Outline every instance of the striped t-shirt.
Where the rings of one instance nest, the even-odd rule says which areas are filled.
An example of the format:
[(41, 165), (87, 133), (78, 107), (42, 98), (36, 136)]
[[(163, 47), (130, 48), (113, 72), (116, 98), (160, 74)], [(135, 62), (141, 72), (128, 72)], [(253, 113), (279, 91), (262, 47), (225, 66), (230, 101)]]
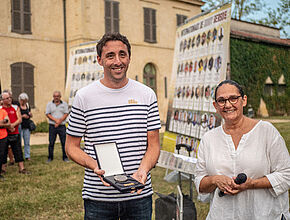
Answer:
[[(146, 151), (147, 145), (147, 131), (160, 129), (160, 122), (156, 96), (152, 89), (136, 81), (129, 79), (127, 85), (119, 89), (112, 89), (106, 87), (99, 81), (94, 82), (78, 91), (72, 107), (69, 119), (69, 124), (67, 130), (67, 134), (73, 136), (80, 137), (84, 136), (85, 143), (85, 147), (84, 151), (93, 158), (97, 159), (93, 148), (94, 144), (108, 142), (116, 142), (125, 173), (131, 175), (136, 172)], [(89, 199), (101, 201), (122, 201), (146, 197), (153, 193), (151, 185), (151, 177), (149, 173), (147, 181), (141, 194), (122, 193), (112, 187), (104, 186), (96, 174), (91, 170), (86, 167), (82, 194), (84, 199)]]

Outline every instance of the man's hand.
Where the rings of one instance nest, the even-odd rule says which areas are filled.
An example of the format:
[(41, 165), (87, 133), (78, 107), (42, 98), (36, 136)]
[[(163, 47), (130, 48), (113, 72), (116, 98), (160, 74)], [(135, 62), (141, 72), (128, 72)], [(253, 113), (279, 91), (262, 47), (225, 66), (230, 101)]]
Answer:
[[(138, 171), (134, 173), (132, 177), (144, 185), (145, 185), (147, 178), (147, 172), (143, 170), (139, 170), (138, 168)], [(140, 194), (142, 190), (143, 189), (138, 189), (137, 192), (137, 194)], [(130, 192), (132, 193), (136, 192), (134, 191)]]
[(11, 132), (14, 132), (15, 130), (15, 125), (11, 123), (9, 128), (7, 129)]
[(56, 118), (54, 127), (57, 128), (61, 123), (62, 122), (61, 119), (57, 119)]
[(104, 175), (105, 171), (103, 170), (98, 169), (98, 168), (97, 166), (94, 170), (94, 173), (97, 174), (100, 179), (105, 186), (110, 186), (110, 184), (104, 181), (104, 180), (102, 176)]

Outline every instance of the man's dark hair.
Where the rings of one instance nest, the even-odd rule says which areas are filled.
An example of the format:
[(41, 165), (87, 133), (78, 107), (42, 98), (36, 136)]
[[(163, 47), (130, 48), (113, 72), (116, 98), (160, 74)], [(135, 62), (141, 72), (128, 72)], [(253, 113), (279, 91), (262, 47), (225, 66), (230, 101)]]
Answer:
[(108, 41), (120, 41), (126, 45), (128, 50), (129, 56), (130, 59), (131, 55), (131, 46), (126, 36), (122, 35), (119, 33), (108, 33), (104, 34), (100, 41), (98, 43), (96, 47), (98, 56), (101, 57), (102, 51), (103, 48)]
[(217, 101), (216, 98), (216, 96), (218, 88), (219, 88), (223, 85), (225, 84), (229, 84), (235, 86), (238, 90), (241, 96), (244, 97), (244, 92), (242, 87), (236, 82), (232, 80), (225, 80), (221, 82), (220, 82), (216, 88), (215, 91), (215, 93), (214, 98), (215, 96), (215, 101)]

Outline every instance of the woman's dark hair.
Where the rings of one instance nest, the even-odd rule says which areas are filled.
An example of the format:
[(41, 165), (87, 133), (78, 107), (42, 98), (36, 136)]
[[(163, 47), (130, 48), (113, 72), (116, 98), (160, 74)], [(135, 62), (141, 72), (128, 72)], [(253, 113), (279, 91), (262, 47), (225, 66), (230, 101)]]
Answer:
[(217, 91), (221, 86), (225, 84), (229, 84), (235, 86), (238, 90), (241, 96), (244, 97), (244, 92), (242, 87), (236, 82), (232, 80), (225, 80), (221, 82), (220, 82), (216, 88), (215, 91), (215, 96), (214, 94), (215, 101), (217, 101), (216, 98)]
[(103, 48), (108, 41), (120, 41), (126, 45), (128, 50), (129, 56), (130, 59), (131, 55), (131, 46), (126, 36), (122, 35), (119, 33), (108, 33), (104, 34), (100, 41), (98, 43), (96, 47), (98, 56), (101, 57), (102, 51)]

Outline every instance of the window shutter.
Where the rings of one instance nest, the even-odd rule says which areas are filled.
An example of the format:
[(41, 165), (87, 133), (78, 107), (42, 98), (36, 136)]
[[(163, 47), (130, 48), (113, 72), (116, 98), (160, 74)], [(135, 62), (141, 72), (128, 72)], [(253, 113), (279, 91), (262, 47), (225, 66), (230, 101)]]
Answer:
[(11, 84), (15, 85), (19, 85), (20, 87), (21, 83), (21, 63), (15, 63), (17, 64), (12, 64), (11, 67)]
[(177, 20), (177, 23), (176, 23), (178, 27), (181, 23), (181, 16), (177, 14), (176, 16)]
[(12, 3), (12, 31), (16, 32), (20, 32), (21, 28), (21, 19), (20, 8), (21, 10), (20, 4), (20, 0), (13, 0)]
[(34, 68), (31, 64), (27, 63), (15, 63), (11, 65), (11, 86), (13, 97), (13, 99), (18, 100), (18, 97), (20, 93), (25, 92), (28, 94), (29, 98), (29, 103), (32, 107), (36, 106), (34, 104)]
[(30, 4), (30, 0), (24, 0), (23, 5), (23, 32), (26, 33), (31, 33), (31, 21)]
[(113, 31), (115, 32), (119, 32), (119, 2), (113, 2)]
[(24, 82), (24, 91), (28, 94), (29, 98), (29, 103), (31, 107), (34, 107), (34, 67), (31, 65), (27, 63), (24, 63), (23, 67), (24, 71), (24, 78), (23, 76)]
[(12, 32), (23, 33), (31, 33), (31, 15), (30, 4), (30, 0), (12, 0), (12, 11), (11, 9), (12, 17)]
[(107, 1), (105, 1), (105, 31), (106, 33), (110, 33), (112, 31), (111, 28), (111, 2)]
[(12, 27), (12, 31), (16, 32), (20, 32), (21, 30), (21, 17), (20, 12), (16, 12), (14, 11), (12, 15), (13, 19), (12, 17), (13, 20), (11, 21), (13, 22)]
[(150, 19), (149, 8), (144, 8), (144, 41), (149, 41), (150, 43)]
[(23, 5), (23, 11), (26, 12), (30, 13), (30, 0), (24, 0)]
[(151, 13), (152, 23), (151, 30), (152, 28), (152, 39), (150, 39), (154, 42), (156, 42), (156, 10), (152, 9)]
[(21, 92), (21, 72), (22, 66), (21, 68), (21, 63), (16, 63), (11, 65), (11, 87), (13, 98), (14, 100), (18, 100), (18, 97)]
[(183, 15), (177, 14), (177, 26), (178, 26), (184, 23), (184, 22), (187, 18), (187, 16)]
[(25, 87), (27, 85), (31, 85), (33, 86), (34, 79), (33, 70), (34, 67), (32, 65), (25, 63), (24, 66), (24, 83)]
[(156, 10), (154, 9), (148, 8), (144, 8), (144, 41), (146, 42), (155, 43), (156, 41)]
[(12, 2), (13, 6), (12, 4), (12, 10), (16, 10), (20, 11), (20, 7), (21, 9), (20, 4), (20, 0), (13, 0)]
[(108, 33), (115, 32), (119, 32), (119, 2), (105, 0), (105, 32)]
[(24, 14), (24, 32), (26, 33), (30, 33), (31, 31), (31, 18), (30, 14)]

